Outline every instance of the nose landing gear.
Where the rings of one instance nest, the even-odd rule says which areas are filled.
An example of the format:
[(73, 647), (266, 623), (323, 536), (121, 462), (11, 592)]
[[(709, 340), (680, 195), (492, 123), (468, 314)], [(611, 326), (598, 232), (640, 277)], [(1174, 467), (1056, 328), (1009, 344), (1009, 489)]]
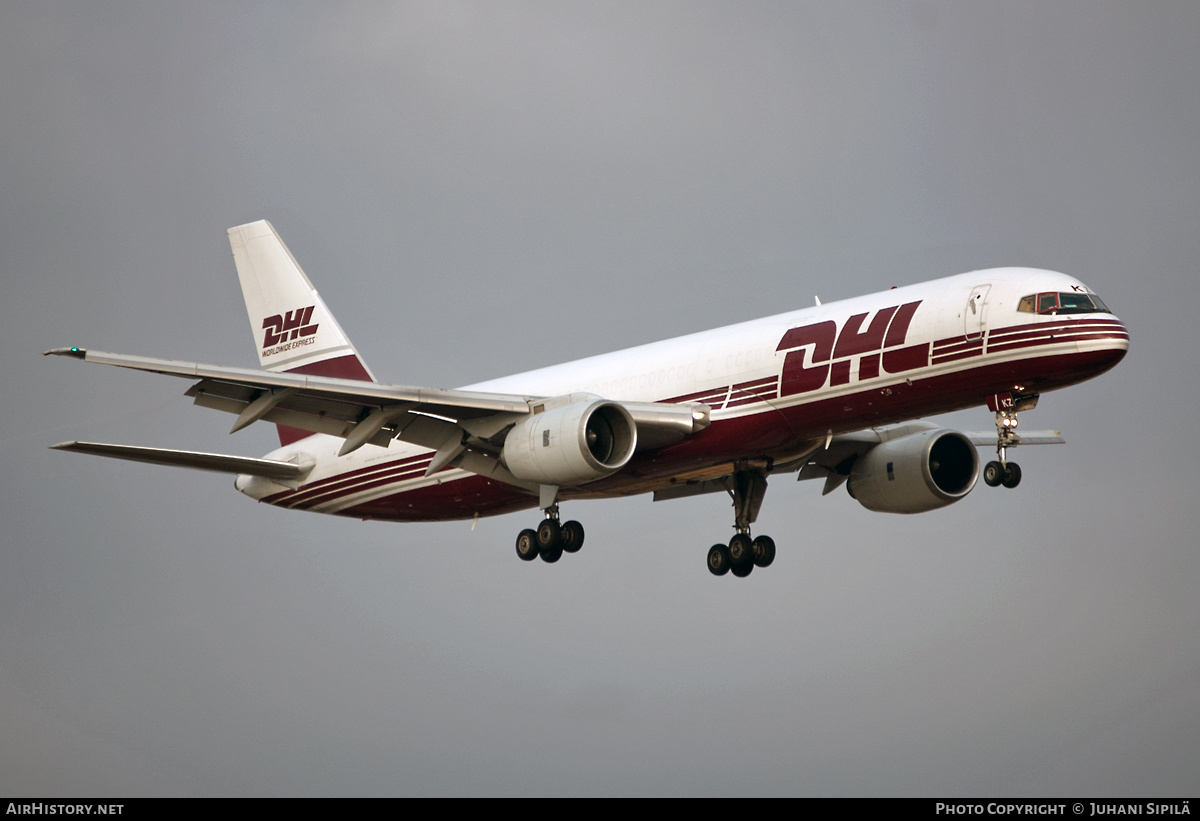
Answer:
[(992, 397), (988, 402), (988, 407), (994, 411), (997, 434), (997, 451), (998, 461), (991, 461), (983, 468), (984, 483), (991, 487), (1003, 486), (1010, 489), (1017, 487), (1021, 480), (1021, 468), (1014, 462), (1009, 462), (1006, 457), (1008, 447), (1016, 445), (1019, 440), (1016, 434), (1018, 423), (1018, 411), (1035, 408), (1038, 399), (1037, 395), (1019, 396), (1008, 394)]

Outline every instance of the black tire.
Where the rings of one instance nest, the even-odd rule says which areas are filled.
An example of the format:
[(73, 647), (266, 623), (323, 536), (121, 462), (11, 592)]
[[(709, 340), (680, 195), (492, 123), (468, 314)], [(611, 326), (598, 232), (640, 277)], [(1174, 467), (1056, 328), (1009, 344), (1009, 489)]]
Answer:
[(544, 548), (540, 550), (540, 556), (543, 561), (547, 563), (555, 563), (563, 556), (563, 549), (561, 544), (556, 544), (549, 548)]
[(983, 477), (985, 484), (991, 487), (997, 487), (1002, 483), (1005, 471), (1000, 462), (996, 461), (989, 461), (985, 467), (983, 473)]
[(731, 562), (731, 569), (753, 565), (754, 558), (752, 541), (749, 535), (738, 533), (730, 541), (728, 550)]
[(575, 553), (579, 551), (583, 544), (584, 540), (584, 530), (582, 525), (576, 521), (572, 520), (562, 524), (560, 535), (560, 542), (563, 550), (568, 553)]
[(759, 567), (764, 568), (770, 566), (775, 559), (776, 549), (774, 541), (769, 536), (761, 535), (754, 539), (752, 545), (752, 551), (754, 564)]
[(516, 545), (516, 551), (519, 558), (524, 561), (531, 561), (539, 555), (539, 549), (537, 541), (537, 533), (531, 529), (525, 529), (520, 532), (517, 538)]
[(712, 546), (709, 551), (707, 559), (708, 567), (711, 573), (716, 576), (722, 576), (729, 572), (731, 563), (729, 558), (728, 549), (724, 544), (718, 544)]
[(540, 524), (536, 533), (539, 550), (543, 553), (549, 549), (557, 548), (561, 548), (561, 527), (558, 522), (549, 518), (545, 518)]
[(741, 566), (735, 566), (731, 567), (731, 571), (734, 576), (741, 578), (748, 576), (754, 568), (754, 563), (753, 561)]
[(1005, 469), (1002, 482), (1005, 487), (1011, 489), (1017, 487), (1021, 480), (1022, 474), (1019, 465), (1013, 462), (1009, 462)]

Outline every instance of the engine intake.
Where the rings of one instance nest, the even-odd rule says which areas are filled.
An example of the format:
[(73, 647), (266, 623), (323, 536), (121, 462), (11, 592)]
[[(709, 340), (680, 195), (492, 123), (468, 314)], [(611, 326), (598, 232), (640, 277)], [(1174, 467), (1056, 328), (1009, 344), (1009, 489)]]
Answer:
[(973, 489), (979, 475), (979, 462), (975, 446), (961, 433), (944, 429), (930, 429), (882, 442), (860, 457), (853, 466), (848, 484), (850, 495), (866, 508), (877, 512), (918, 513), (946, 506), (964, 497)]
[(533, 415), (517, 424), (505, 438), (501, 459), (512, 474), (522, 480), (560, 486), (573, 486), (608, 476), (625, 466), (633, 455), (637, 440), (636, 424), (629, 412), (618, 403), (599, 399), (574, 403)]

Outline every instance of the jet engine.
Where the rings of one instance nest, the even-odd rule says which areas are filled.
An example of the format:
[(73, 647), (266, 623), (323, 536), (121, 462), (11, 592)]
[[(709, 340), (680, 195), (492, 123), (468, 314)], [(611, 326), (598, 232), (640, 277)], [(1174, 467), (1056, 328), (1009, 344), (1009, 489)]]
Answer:
[(855, 460), (847, 485), (850, 495), (866, 508), (877, 512), (918, 513), (946, 506), (964, 497), (973, 489), (979, 475), (979, 462), (975, 446), (961, 433), (945, 429), (928, 429), (882, 442)]
[(573, 486), (608, 476), (625, 466), (633, 455), (637, 439), (636, 425), (630, 413), (618, 403), (598, 399), (577, 402), (535, 414), (521, 421), (505, 437), (501, 459), (512, 474), (522, 480), (557, 486)]

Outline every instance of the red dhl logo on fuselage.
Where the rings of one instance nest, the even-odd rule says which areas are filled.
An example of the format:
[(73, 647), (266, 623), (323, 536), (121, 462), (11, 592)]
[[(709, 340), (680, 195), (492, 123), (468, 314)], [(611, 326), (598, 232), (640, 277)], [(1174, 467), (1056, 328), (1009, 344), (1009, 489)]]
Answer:
[[(777, 347), (777, 351), (787, 351), (783, 367), (780, 395), (789, 395), (817, 390), (827, 385), (836, 386), (850, 383), (852, 359), (858, 357), (858, 381), (877, 378), (883, 370), (893, 375), (928, 365), (929, 343), (904, 347), (910, 323), (922, 300), (912, 302), (878, 310), (866, 328), (861, 329), (869, 313), (856, 314), (847, 319), (839, 332), (836, 322), (828, 320), (787, 330)], [(811, 366), (805, 367), (805, 354), (807, 346), (812, 346)]]

